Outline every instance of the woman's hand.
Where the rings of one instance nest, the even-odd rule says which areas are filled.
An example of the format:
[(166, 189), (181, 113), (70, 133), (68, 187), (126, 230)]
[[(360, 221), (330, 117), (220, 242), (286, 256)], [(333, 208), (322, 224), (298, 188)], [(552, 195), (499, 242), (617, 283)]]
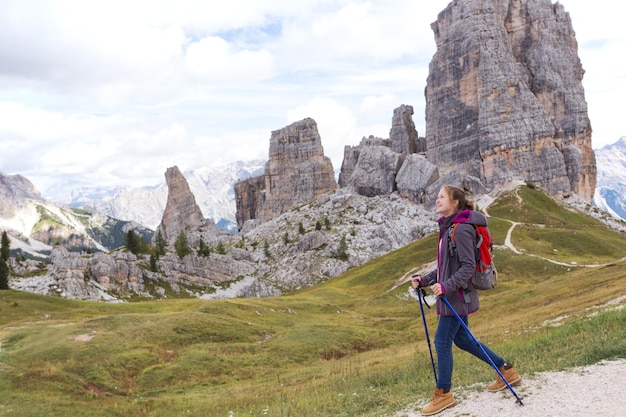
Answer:
[(413, 275), (411, 278), (413, 288), (417, 288), (420, 286), (421, 282), (421, 275)]
[(436, 283), (432, 285), (431, 284), (430, 288), (434, 295), (439, 296), (443, 294), (443, 291), (442, 284), (438, 283)]

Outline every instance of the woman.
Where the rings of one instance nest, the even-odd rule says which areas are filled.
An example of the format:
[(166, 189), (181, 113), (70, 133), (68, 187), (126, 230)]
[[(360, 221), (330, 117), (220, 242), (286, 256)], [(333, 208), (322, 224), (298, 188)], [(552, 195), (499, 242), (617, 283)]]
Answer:
[[(438, 296), (445, 296), (464, 322), (468, 324), (468, 315), (478, 310), (479, 306), (478, 295), (470, 280), (475, 270), (475, 252), (476, 232), (473, 225), (487, 225), (486, 217), (482, 214), (474, 211), (474, 202), (467, 199), (464, 191), (457, 187), (447, 185), (442, 187), (436, 201), (437, 212), (442, 216), (439, 220), (439, 232), (437, 266), (435, 270), (423, 276), (412, 276), (412, 284), (414, 288), (428, 286), (438, 298), (436, 306), (439, 319), (434, 341), (438, 364), (438, 381), (431, 401), (422, 411), (422, 415), (433, 415), (456, 404), (451, 392), (451, 384), (453, 365), (452, 343), (489, 364), (487, 359), (468, 331), (464, 328), (454, 314)], [(518, 385), (521, 379), (514, 367), (487, 347), (481, 343), (482, 347), (512, 387)], [(498, 379), (486, 387), (489, 391), (496, 392), (506, 388), (506, 384), (498, 374)], [(448, 232), (454, 223), (459, 223), (455, 229), (456, 253), (451, 253)]]

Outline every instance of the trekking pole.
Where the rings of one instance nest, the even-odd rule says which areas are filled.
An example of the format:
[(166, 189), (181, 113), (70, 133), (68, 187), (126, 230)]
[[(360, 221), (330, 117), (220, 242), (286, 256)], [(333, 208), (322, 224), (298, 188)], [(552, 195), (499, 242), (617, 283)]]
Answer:
[(524, 398), (519, 397), (512, 387), (495, 364), (491, 358), (486, 352), (484, 348), (471, 332), (468, 327), (455, 310), (445, 296), (441, 295), (440, 297), (454, 314), (461, 324), (471, 337), (472, 339), (481, 350), (488, 361), (495, 370), (500, 377), (505, 383), (508, 388), (516, 398), (516, 402), (523, 407), (522, 399)]
[(425, 312), (423, 306), (424, 302), (429, 309), (430, 307), (424, 298), (423, 302), (421, 297), (425, 297), (425, 293), (423, 287), (419, 287), (414, 289), (415, 293), (417, 293), (420, 305), (421, 312), (425, 334), (428, 345), (430, 356), (432, 368), (434, 376), (435, 384), (438, 382), (432, 350), (431, 345), (428, 329), (425, 316)]

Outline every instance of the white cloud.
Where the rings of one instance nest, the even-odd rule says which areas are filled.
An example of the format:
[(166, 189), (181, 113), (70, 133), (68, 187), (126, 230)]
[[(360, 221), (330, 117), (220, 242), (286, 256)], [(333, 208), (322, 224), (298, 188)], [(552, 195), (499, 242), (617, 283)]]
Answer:
[(266, 79), (272, 74), (273, 64), (273, 58), (270, 52), (265, 49), (255, 51), (247, 50), (234, 51), (232, 46), (222, 38), (213, 36), (205, 38), (191, 44), (187, 48), (185, 58), (185, 68), (195, 81), (202, 81), (211, 84), (241, 82), (245, 84)]
[[(146, 185), (162, 182), (165, 169), (176, 164), (182, 169), (210, 166), (230, 161), (266, 158), (271, 131), (309, 116), (317, 121), (324, 149), (339, 170), (345, 145), (357, 145), (363, 136), (388, 137), (393, 109), (402, 104), (412, 105), (418, 134), (424, 135), (424, 93), (429, 62), (436, 48), (430, 24), (449, 2), (445, 0), (422, 2), (407, 0), (229, 0), (108, 0), (1, 0), (0, 9), (0, 172), (24, 174), (44, 191), (49, 185), (73, 182)], [(593, 129), (594, 148), (615, 141), (625, 134), (619, 102), (626, 94), (626, 67), (619, 61), (626, 47), (621, 21), (625, 5), (606, 0), (561, 0), (572, 19), (586, 76), (583, 80)]]
[[(427, 37), (423, 36), (426, 30), (415, 23), (415, 18), (404, 12), (407, 7), (414, 8), (414, 2), (394, 1), (382, 1), (378, 2), (343, 2), (342, 7), (317, 14), (308, 19), (287, 20), (284, 25), (280, 47), (282, 61), (289, 71), (319, 71), (330, 69), (339, 75), (347, 71), (355, 71), (355, 62), (361, 62), (363, 71), (383, 68), (392, 61), (406, 59), (415, 62), (419, 59), (414, 52), (426, 43), (432, 43), (432, 33)], [(422, 12), (432, 10), (432, 6), (422, 6)], [(433, 21), (437, 15), (433, 13)]]
[(626, 33), (623, 29), (623, 16), (626, 11), (626, 3), (606, 0), (587, 1), (583, 0), (562, 0), (560, 2), (569, 14), (577, 38), (579, 54), (585, 74), (583, 80), (583, 85), (588, 106), (588, 113), (593, 131), (592, 136), (593, 147), (597, 148), (614, 143), (621, 137), (626, 135), (626, 128), (622, 122), (623, 112), (620, 103), (626, 95), (626, 66), (622, 63), (626, 44)]

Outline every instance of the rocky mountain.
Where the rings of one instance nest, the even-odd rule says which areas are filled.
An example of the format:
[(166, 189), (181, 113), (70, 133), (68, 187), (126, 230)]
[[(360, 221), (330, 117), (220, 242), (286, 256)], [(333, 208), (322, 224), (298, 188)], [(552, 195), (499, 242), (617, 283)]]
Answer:
[(123, 245), (125, 234), (132, 229), (145, 238), (151, 238), (153, 232), (133, 222), (121, 221), (99, 213), (57, 205), (42, 198), (29, 180), (19, 175), (5, 175), (0, 173), (0, 230), (7, 231), (11, 239), (11, 248), (26, 256), (43, 259), (49, 255), (53, 247), (60, 244), (72, 250), (99, 251), (107, 251)]
[[(36, 265), (12, 265), (12, 270), (17, 271), (11, 281), (12, 288), (45, 294), (92, 300), (121, 301), (139, 296), (154, 298), (185, 295), (207, 298), (252, 297), (276, 295), (311, 286), (434, 232), (436, 227), (436, 214), (395, 194), (373, 198), (361, 196), (347, 189), (340, 189), (323, 194), (311, 203), (276, 217), (241, 235), (225, 233), (216, 236), (200, 229), (189, 234), (189, 241), (197, 241), (201, 236), (212, 248), (210, 255), (203, 256), (195, 252), (181, 259), (171, 250), (157, 261), (158, 272), (151, 271), (149, 255), (136, 255), (123, 251), (104, 252), (89, 254), (70, 253), (62, 245), (52, 248), (51, 265), (43, 269)], [(225, 247), (224, 253), (219, 253), (215, 248), (219, 242)]]
[(596, 206), (618, 218), (626, 221), (626, 137), (622, 137), (618, 142), (595, 150), (598, 169), (597, 186), (593, 201)]
[[(154, 187), (139, 187), (135, 188), (123, 187), (122, 188), (116, 187), (100, 199), (94, 197), (98, 194), (79, 194), (82, 198), (78, 200), (73, 199), (71, 205), (75, 207), (89, 209), (123, 220), (134, 221), (147, 227), (153, 230), (157, 228), (163, 213), (167, 199), (167, 187), (165, 182)], [(83, 191), (87, 187), (81, 187)]]
[[(187, 294), (204, 297), (262, 296), (275, 295), (316, 284), (433, 232), (436, 226), (436, 213), (395, 193), (372, 197), (360, 195), (350, 187), (337, 189), (333, 177), (329, 159), (324, 156), (316, 126), (310, 118), (273, 133), (270, 143), (270, 166), (277, 178), (263, 179), (283, 188), (270, 194), (275, 199), (259, 200), (267, 210), (283, 210), (280, 214), (242, 229), (238, 234), (222, 232), (208, 219), (203, 218), (187, 181), (176, 167), (168, 168), (165, 175), (168, 188), (167, 205), (158, 230), (170, 244), (165, 254), (154, 260), (148, 255), (134, 255), (123, 250), (104, 253), (72, 254), (61, 246), (53, 248), (50, 267), (12, 265), (20, 271), (10, 283), (13, 288), (77, 298), (115, 301), (137, 296), (152, 297)], [(172, 247), (172, 240), (182, 231), (195, 252), (181, 258)], [(209, 254), (198, 249), (200, 240), (209, 246)], [(289, 159), (297, 159), (296, 169), (289, 169), (295, 162)]]
[(478, 192), (494, 190), (512, 180), (530, 181), (555, 194), (567, 195), (575, 193), (591, 203), (596, 183), (596, 165), (591, 143), (591, 129), (582, 82), (584, 72), (577, 53), (577, 43), (569, 15), (562, 4), (544, 0), (475, 0), (453, 0), (440, 14), (431, 26), (434, 32), (437, 50), (430, 64), (426, 90), (426, 135), (428, 160), (438, 167), (441, 176), (449, 179), (460, 178), (466, 187)]
[[(453, 0), (432, 25), (438, 49), (432, 60), (427, 85), (427, 137), (420, 138), (412, 120), (413, 108), (405, 104), (394, 110), (389, 138), (365, 137), (358, 146), (346, 146), (338, 185), (314, 120), (307, 118), (271, 133), (268, 160), (259, 174), (233, 182), (238, 234), (221, 232), (200, 208), (201, 202), (188, 179), (174, 166), (166, 171), (167, 193), (158, 229), (171, 240), (183, 230), (194, 252), (185, 256), (176, 254), (171, 246), (159, 259), (119, 251), (77, 255), (65, 253), (63, 247), (54, 247), (49, 268), (29, 267), (28, 273), (18, 273), (10, 284), (15, 288), (36, 288), (37, 292), (62, 294), (91, 299), (123, 300), (131, 296), (159, 297), (184, 294), (209, 298), (277, 295), (318, 283), (435, 231), (437, 216), (431, 208), (440, 185), (447, 183), (463, 186), (482, 207), (508, 188), (528, 181), (582, 209), (588, 209), (596, 183), (596, 160), (591, 145), (591, 130), (581, 83), (583, 72), (576, 50), (576, 42), (569, 17), (561, 5), (544, 0), (473, 1)], [(200, 251), (197, 243), (206, 242), (210, 250)], [(22, 272), (25, 267), (13, 265)]]

